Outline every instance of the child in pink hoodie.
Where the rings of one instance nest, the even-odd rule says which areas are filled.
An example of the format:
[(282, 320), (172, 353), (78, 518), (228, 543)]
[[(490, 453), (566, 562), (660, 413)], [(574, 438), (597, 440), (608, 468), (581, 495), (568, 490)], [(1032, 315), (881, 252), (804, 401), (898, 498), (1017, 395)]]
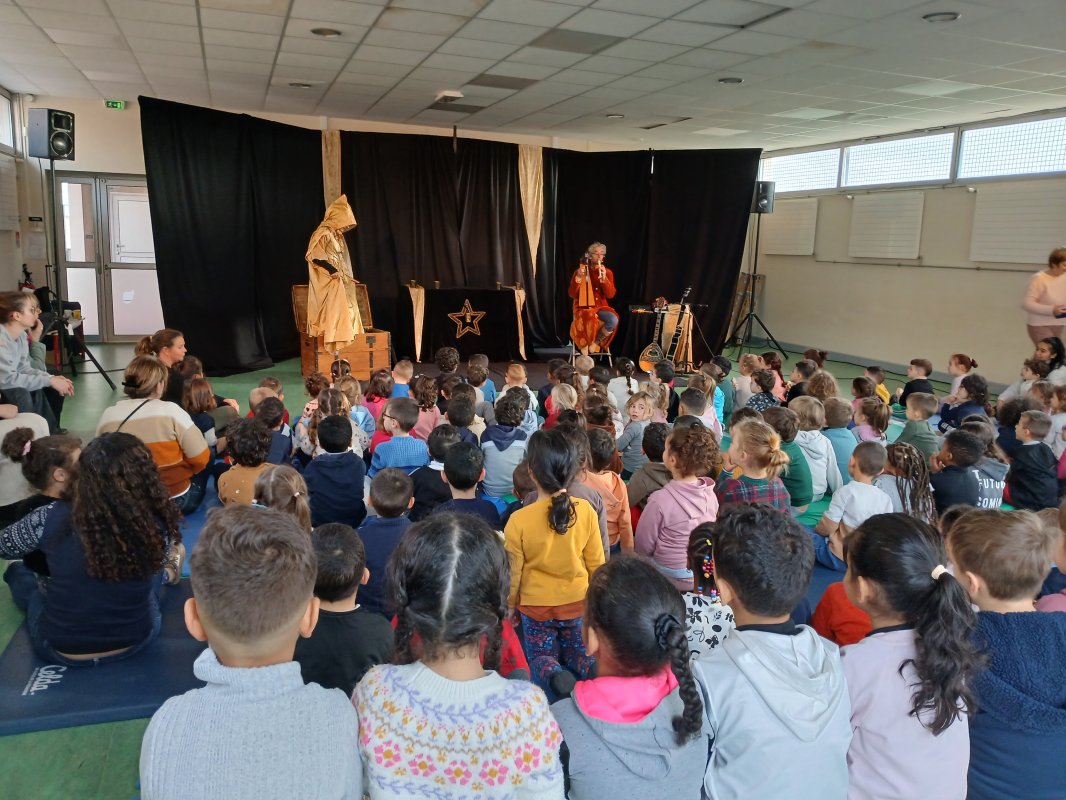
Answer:
[(680, 590), (689, 590), (692, 585), (692, 574), (688, 566), (687, 552), (691, 529), (702, 523), (715, 521), (719, 504), (714, 493), (714, 480), (705, 476), (720, 465), (721, 457), (717, 442), (711, 431), (700, 424), (673, 430), (667, 440), (663, 460), (673, 479), (663, 488), (651, 494), (638, 523), (635, 535), (635, 550), (653, 559), (661, 571), (671, 579)]

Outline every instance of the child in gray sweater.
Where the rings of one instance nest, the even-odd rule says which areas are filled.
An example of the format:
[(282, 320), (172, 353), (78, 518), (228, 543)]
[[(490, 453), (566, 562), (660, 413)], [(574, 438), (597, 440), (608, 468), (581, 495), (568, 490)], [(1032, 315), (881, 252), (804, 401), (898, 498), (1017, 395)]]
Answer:
[(598, 677), (577, 683), (570, 697), (557, 702), (551, 707), (564, 738), (564, 769), (569, 799), (664, 796), (673, 800), (697, 800), (701, 795), (709, 745), (709, 729), (704, 720), (701, 693), (691, 672), (685, 626), (685, 606), (673, 584), (646, 559), (626, 554), (615, 556), (591, 576), (586, 602), (585, 630), (588, 653), (597, 659)]
[(190, 558), (194, 598), (187, 601), (184, 620), (193, 637), (210, 644), (193, 665), (195, 674), (208, 685), (167, 701), (153, 717), (143, 739), (140, 762), (141, 787), (144, 800), (199, 797), (252, 798), (277, 797), (362, 798), (363, 778), (358, 745), (358, 715), (342, 691), (302, 682), (300, 665), (292, 660), (297, 637), (309, 637), (318, 619), (319, 601), (312, 596), (317, 566), (311, 539), (292, 516), (279, 511), (241, 505), (220, 509), (210, 517)]

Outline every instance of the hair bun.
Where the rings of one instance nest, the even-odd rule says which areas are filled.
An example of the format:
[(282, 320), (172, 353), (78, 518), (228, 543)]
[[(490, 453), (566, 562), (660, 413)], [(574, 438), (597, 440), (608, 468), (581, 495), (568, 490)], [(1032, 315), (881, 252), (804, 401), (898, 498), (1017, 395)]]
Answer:
[(674, 614), (666, 613), (660, 615), (656, 620), (654, 629), (657, 643), (660, 648), (667, 651), (671, 648), (670, 639), (670, 635), (674, 629), (681, 627), (681, 623)]

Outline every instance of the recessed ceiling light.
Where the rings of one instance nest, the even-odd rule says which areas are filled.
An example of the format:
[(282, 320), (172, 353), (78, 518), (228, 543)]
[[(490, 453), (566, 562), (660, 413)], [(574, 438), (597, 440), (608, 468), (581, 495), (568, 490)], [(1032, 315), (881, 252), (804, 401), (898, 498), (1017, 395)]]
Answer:
[(312, 28), (310, 32), (314, 35), (326, 38), (334, 38), (342, 35), (341, 31), (336, 29), (323, 27)]
[(290, 82), (289, 85), (291, 88), (300, 89), (311, 89), (313, 84), (302, 82)]
[(607, 119), (617, 120), (620, 119), (624, 119), (624, 114), (613, 113), (611, 114), (607, 114), (605, 115)]
[(961, 17), (961, 12), (934, 12), (923, 15), (922, 19), (928, 22), (934, 23), (949, 22), (957, 21)]
[(723, 77), (719, 78), (717, 82), (724, 85), (737, 85), (743, 83), (743, 79), (738, 77)]

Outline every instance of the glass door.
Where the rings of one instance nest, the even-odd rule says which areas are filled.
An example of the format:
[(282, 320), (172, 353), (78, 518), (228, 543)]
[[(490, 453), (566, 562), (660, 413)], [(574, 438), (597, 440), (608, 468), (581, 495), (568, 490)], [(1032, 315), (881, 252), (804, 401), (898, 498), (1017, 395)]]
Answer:
[[(85, 319), (85, 334), (106, 341), (132, 341), (163, 327), (146, 180), (92, 176), (60, 176), (58, 193), (62, 212), (60, 216), (65, 250), (62, 262), (68, 300), (81, 302)], [(82, 238), (93, 245), (78, 246)], [(91, 228), (90, 236), (85, 239), (85, 232)]]

